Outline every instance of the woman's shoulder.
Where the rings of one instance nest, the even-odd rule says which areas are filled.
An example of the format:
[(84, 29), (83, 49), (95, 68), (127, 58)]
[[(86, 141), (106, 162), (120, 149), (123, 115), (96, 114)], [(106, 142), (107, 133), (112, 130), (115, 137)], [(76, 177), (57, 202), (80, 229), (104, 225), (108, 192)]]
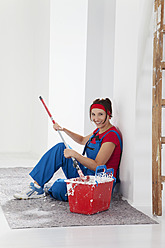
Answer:
[[(121, 132), (119, 128), (115, 126), (110, 127), (108, 130), (107, 130), (101, 134), (99, 134), (99, 137), (102, 138), (104, 136), (108, 136), (106, 135), (110, 136), (109, 135), (111, 136), (111, 134), (117, 132), (120, 136), (121, 138), (122, 136)], [(94, 134), (98, 133), (99, 129), (100, 128), (96, 128), (93, 132), (93, 134)]]
[(111, 133), (109, 132), (114, 131), (120, 133), (119, 129), (115, 126), (113, 126), (111, 127), (102, 134), (104, 134)]
[(121, 132), (119, 128), (115, 126), (113, 126), (108, 130), (110, 131), (114, 131), (117, 132), (122, 138), (122, 136)]
[(101, 136), (100, 134), (100, 138), (104, 139), (105, 140), (110, 140), (114, 139), (118, 140), (119, 135), (122, 140), (122, 136), (120, 131), (117, 127), (113, 126), (107, 130), (103, 133), (102, 134)]

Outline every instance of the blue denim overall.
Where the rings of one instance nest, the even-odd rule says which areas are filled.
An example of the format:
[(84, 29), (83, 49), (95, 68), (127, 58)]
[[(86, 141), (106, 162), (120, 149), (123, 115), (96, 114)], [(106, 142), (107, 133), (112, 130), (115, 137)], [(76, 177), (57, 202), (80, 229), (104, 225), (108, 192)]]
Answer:
[[(73, 162), (71, 158), (68, 158), (70, 159), (64, 157), (64, 151), (65, 147), (64, 143), (59, 143), (53, 147), (47, 152), (45, 153), (38, 163), (30, 173), (29, 175), (42, 187), (51, 179), (56, 171), (61, 167), (67, 179), (79, 177), (78, 172), (77, 174), (77, 169), (73, 167)], [(66, 201), (68, 200), (67, 193), (67, 188), (64, 179), (58, 179), (51, 187), (48, 192), (54, 198), (58, 200)], [(92, 135), (88, 142), (86, 144), (84, 150), (84, 152), (86, 152), (88, 158), (95, 159), (100, 148), (102, 142), (96, 141), (96, 144), (92, 144), (91, 141), (95, 135)], [(93, 171), (87, 168), (81, 164), (79, 162), (79, 165), (84, 175), (95, 175), (95, 171)]]
[[(101, 144), (103, 139), (108, 133), (113, 132), (116, 134), (119, 140), (120, 144), (121, 152), (119, 164), (120, 165), (121, 158), (122, 154), (122, 148), (123, 150), (122, 144), (122, 140), (119, 134), (119, 133), (114, 130), (111, 130), (104, 135), (101, 139), (98, 138), (100, 137), (95, 135), (99, 132), (99, 128), (95, 133), (95, 134), (92, 135), (89, 140), (86, 144), (84, 149), (83, 154), (84, 155), (86, 151), (87, 158), (88, 157), (90, 156), (90, 158), (95, 159), (99, 150), (100, 150)], [(116, 183), (120, 183), (119, 172), (119, 166), (117, 171), (116, 178), (116, 182), (114, 182), (113, 186), (113, 190), (114, 188), (116, 184)], [(95, 136), (95, 138), (96, 144), (92, 144), (91, 141)], [(92, 150), (93, 152), (91, 153), (90, 151)]]

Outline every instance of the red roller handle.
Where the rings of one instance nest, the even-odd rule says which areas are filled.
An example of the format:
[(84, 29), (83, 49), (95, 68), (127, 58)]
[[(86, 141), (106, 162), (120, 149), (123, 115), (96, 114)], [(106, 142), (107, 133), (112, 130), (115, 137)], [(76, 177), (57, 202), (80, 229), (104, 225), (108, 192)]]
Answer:
[(53, 123), (54, 125), (55, 123), (55, 122), (51, 114), (44, 101), (42, 97), (40, 96), (39, 98), (43, 104), (47, 112)]

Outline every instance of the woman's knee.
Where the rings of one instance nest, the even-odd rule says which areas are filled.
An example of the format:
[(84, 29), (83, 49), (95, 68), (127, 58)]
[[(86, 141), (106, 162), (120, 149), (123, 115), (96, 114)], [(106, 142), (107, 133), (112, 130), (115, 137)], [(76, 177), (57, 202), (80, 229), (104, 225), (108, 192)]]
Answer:
[(48, 190), (50, 191), (48, 191), (51, 196), (56, 199), (62, 201), (68, 201), (67, 191), (67, 187), (64, 179), (57, 179), (50, 189)]
[(63, 142), (59, 142), (61, 143), (58, 143), (50, 149), (53, 149), (51, 150), (58, 149), (65, 149), (65, 146)]

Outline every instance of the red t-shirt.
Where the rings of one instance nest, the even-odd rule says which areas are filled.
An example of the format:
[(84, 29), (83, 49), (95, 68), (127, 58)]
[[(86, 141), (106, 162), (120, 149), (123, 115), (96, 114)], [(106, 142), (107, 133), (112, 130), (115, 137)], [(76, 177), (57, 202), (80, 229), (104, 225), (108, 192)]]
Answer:
[[(112, 168), (114, 169), (114, 177), (116, 177), (116, 173), (119, 165), (121, 153), (120, 141), (119, 140), (116, 133), (112, 132), (109, 132), (103, 139), (101, 145), (104, 143), (109, 142), (111, 142), (115, 144), (115, 148), (111, 156), (107, 162), (106, 165), (107, 169)], [(100, 139), (108, 132), (112, 130), (116, 131), (120, 136), (121, 138), (122, 139), (120, 131), (114, 126), (112, 127), (103, 133), (101, 134), (97, 133), (96, 136), (99, 136), (99, 140)], [(96, 143), (95, 138), (90, 142), (95, 144)], [(98, 129), (97, 129), (92, 133), (96, 133)]]

